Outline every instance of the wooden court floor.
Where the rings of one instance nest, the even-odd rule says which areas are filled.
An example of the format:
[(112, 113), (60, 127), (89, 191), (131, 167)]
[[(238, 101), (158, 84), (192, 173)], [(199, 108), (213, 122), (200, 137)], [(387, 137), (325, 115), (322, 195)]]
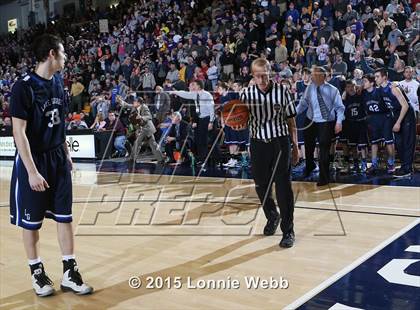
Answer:
[[(280, 309), (291, 303), (412, 222), (419, 214), (420, 188), (341, 184), (333, 184), (330, 189), (318, 190), (314, 183), (297, 182), (293, 184), (296, 200), (295, 219), (296, 245), (290, 249), (279, 249), (280, 229), (276, 236), (264, 237), (261, 233), (266, 220), (259, 206), (252, 180), (108, 173), (76, 170), (73, 177), (74, 191), (73, 219), (76, 238), (76, 255), (84, 280), (97, 289), (93, 295), (81, 297), (59, 291), (62, 266), (54, 222), (46, 219), (41, 230), (41, 253), (47, 272), (55, 283), (56, 295), (46, 298), (37, 298), (32, 291), (28, 266), (21, 240), (21, 231), (9, 223), (9, 193), (10, 167), (0, 167), (0, 309), (248, 309)], [(253, 277), (263, 279), (287, 279), (288, 288), (247, 288), (245, 278)], [(240, 281), (240, 289), (226, 289), (196, 288), (207, 280), (225, 280), (225, 284), (234, 279)], [(128, 281), (133, 276), (141, 279), (143, 284), (139, 289), (130, 288)], [(153, 280), (154, 288), (146, 288), (148, 278)], [(168, 279), (159, 289), (159, 279)], [(175, 289), (174, 284), (182, 286)]]

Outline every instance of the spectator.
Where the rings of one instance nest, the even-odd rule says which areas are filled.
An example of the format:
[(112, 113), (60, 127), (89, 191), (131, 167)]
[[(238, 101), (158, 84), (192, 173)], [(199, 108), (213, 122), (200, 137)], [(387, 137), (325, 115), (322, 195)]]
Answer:
[(170, 68), (166, 76), (166, 79), (170, 80), (171, 83), (174, 83), (179, 80), (180, 76), (179, 75), (179, 71), (177, 70), (175, 62), (171, 61), (173, 62), (170, 62)]
[(287, 20), (290, 17), (292, 17), (292, 20), (294, 24), (297, 24), (300, 17), (299, 11), (296, 8), (295, 10), (295, 6), (293, 2), (290, 2), (289, 6), (289, 10), (286, 12), (285, 17)]
[(212, 59), (210, 62), (210, 66), (207, 72), (208, 78), (212, 86), (212, 90), (214, 91), (217, 85), (218, 81), (218, 77), (219, 77), (218, 73), (218, 69), (216, 65), (215, 66), (215, 61)]
[(356, 41), (356, 37), (354, 33), (353, 34), (350, 27), (346, 27), (346, 33), (347, 34), (343, 35), (343, 42), (344, 50), (343, 48), (344, 54), (344, 58), (347, 62), (350, 58), (350, 56), (355, 54), (356, 50), (356, 45), (355, 47)]
[(94, 123), (90, 126), (90, 129), (92, 129), (96, 131), (100, 131), (105, 128), (106, 122), (102, 113), (98, 113), (96, 116)]
[(93, 95), (91, 94), (96, 90), (98, 89), (96, 87), (100, 85), (99, 81), (97, 79), (95, 74), (93, 73), (92, 72), (90, 83), (89, 81), (88, 91), (89, 95)]
[(347, 10), (345, 14), (343, 15), (343, 19), (347, 24), (348, 27), (354, 19), (358, 20), (358, 13), (354, 10), (353, 9), (351, 4), (347, 5)]
[(396, 22), (392, 22), (391, 26), (391, 30), (388, 35), (388, 40), (391, 45), (396, 46), (398, 45), (398, 37), (402, 36), (402, 31), (397, 28), (397, 24)]
[(288, 57), (288, 51), (286, 47), (282, 44), (281, 40), (277, 40), (276, 42), (275, 55), (275, 62), (279, 64), (286, 61)]
[[(386, 36), (387, 36), (390, 30), (390, 28), (393, 22), (394, 22), (390, 17), (389, 19), (389, 14), (388, 12), (384, 12), (383, 15), (383, 19), (379, 22), (378, 26), (381, 36), (382, 34)], [(388, 30), (386, 29), (388, 26)]]
[(9, 103), (6, 101), (1, 104), (0, 117), (1, 118), (6, 119), (4, 118), (10, 117)]
[(69, 124), (67, 128), (67, 130), (88, 129), (88, 127), (84, 119), (83, 121), (80, 114), (77, 114), (73, 116), (72, 120)]
[(394, 17), (392, 16), (397, 13), (398, 7), (398, 0), (391, 0), (391, 1), (387, 6), (385, 11), (389, 14), (390, 17)]
[(346, 76), (348, 67), (347, 68), (347, 63), (343, 62), (342, 56), (341, 54), (337, 54), (335, 58), (335, 61), (332, 67), (334, 76), (335, 75), (342, 75)]
[(125, 146), (126, 138), (126, 129), (120, 120), (116, 118), (115, 112), (111, 111), (108, 112), (108, 117), (105, 121), (106, 123), (104, 127), (100, 129), (99, 130), (99, 131), (104, 130), (109, 130), (113, 132), (114, 136), (114, 141), (113, 145), (116, 150), (112, 155), (112, 157), (118, 157), (125, 156), (127, 153)]
[(156, 86), (156, 82), (154, 76), (150, 71), (148, 67), (145, 67), (143, 75), (142, 75), (140, 80), (141, 82), (141, 86), (144, 92), (151, 92), (155, 87)]
[(397, 8), (397, 13), (396, 13), (392, 16), (393, 20), (397, 23), (397, 27), (402, 30), (403, 29), (404, 29), (406, 25), (406, 21), (408, 20), (408, 16), (405, 14), (403, 5), (401, 3)]
[(156, 86), (156, 95), (154, 99), (154, 104), (156, 111), (156, 112), (155, 116), (158, 122), (158, 123), (162, 123), (169, 112), (171, 108), (171, 100), (169, 94), (166, 92), (162, 90), (164, 89), (160, 86)]
[(419, 29), (414, 27), (411, 19), (406, 20), (406, 27), (403, 31), (403, 35), (405, 38), (405, 43), (408, 45), (409, 51), (407, 59), (408, 59), (408, 64), (411, 65), (414, 63), (414, 57), (413, 48), (418, 41), (419, 43)]
[(83, 84), (75, 77), (74, 77), (72, 81), (73, 81), (71, 88), (71, 94), (72, 98), (71, 105), (72, 103), (71, 110), (79, 113), (81, 113), (80, 112), (82, 108), (82, 95), (85, 88)]
[(403, 36), (399, 36), (397, 41), (397, 45), (395, 51), (399, 58), (403, 60), (406, 63), (408, 63), (408, 54), (409, 52), (408, 47), (405, 41), (405, 37)]
[(294, 75), (293, 74), (289, 66), (287, 61), (280, 63), (280, 70), (279, 75), (284, 78), (290, 78)]
[(12, 126), (12, 122), (10, 117), (6, 117), (2, 119), (0, 118), (1, 125), (0, 127), (0, 131), (5, 132), (8, 134), (11, 134)]
[(182, 120), (182, 116), (180, 112), (174, 112), (172, 115), (172, 122), (165, 140), (165, 151), (168, 158), (168, 162), (169, 164), (177, 162), (174, 157), (174, 151), (178, 151), (181, 155), (181, 161), (188, 165), (189, 160), (187, 155), (188, 147), (189, 149), (188, 140), (189, 124)]
[(320, 66), (324, 66), (327, 64), (327, 60), (329, 52), (329, 47), (327, 43), (326, 45), (325, 38), (323, 37), (321, 37), (319, 46), (316, 48), (316, 52), (318, 56), (318, 65)]
[(404, 80), (400, 81), (398, 84), (400, 85), (407, 96), (411, 105), (416, 113), (417, 117), (419, 113), (419, 97), (418, 93), (419, 87), (419, 82), (413, 79), (414, 71), (412, 67), (408, 66), (404, 68)]

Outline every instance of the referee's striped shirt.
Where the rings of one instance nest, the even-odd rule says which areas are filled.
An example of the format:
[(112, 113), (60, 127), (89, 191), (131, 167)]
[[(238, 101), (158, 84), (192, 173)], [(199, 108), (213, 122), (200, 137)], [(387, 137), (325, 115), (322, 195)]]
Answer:
[(244, 88), (241, 92), (240, 98), (242, 102), (246, 103), (249, 109), (250, 115), (249, 121), (250, 137), (256, 139), (265, 140), (289, 135), (287, 119), (296, 116), (296, 108), (289, 90), (283, 85), (272, 82), (266, 92), (262, 92), (256, 85)]

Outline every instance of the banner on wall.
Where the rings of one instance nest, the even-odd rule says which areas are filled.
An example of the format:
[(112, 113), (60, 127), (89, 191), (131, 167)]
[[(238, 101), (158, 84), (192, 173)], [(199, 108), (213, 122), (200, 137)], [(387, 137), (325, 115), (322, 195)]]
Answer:
[[(72, 158), (95, 159), (95, 145), (94, 134), (90, 135), (67, 135), (66, 140)], [(14, 140), (12, 136), (0, 136), (0, 157), (14, 157), (16, 149), (15, 147)]]
[(108, 33), (109, 31), (108, 19), (100, 19), (99, 22), (99, 29), (101, 33)]
[(8, 20), (8, 32), (10, 33), (14, 33), (16, 31), (17, 27), (17, 23), (18, 23), (17, 19), (10, 19), (12, 20)]

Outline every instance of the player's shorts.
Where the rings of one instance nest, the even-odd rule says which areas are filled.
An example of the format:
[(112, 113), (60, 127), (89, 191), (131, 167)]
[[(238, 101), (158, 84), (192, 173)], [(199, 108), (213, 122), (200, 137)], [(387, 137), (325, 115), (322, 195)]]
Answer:
[(350, 146), (365, 147), (368, 145), (368, 129), (366, 121), (346, 121), (345, 126), (343, 130), (345, 136), (347, 140), (347, 144)]
[(370, 142), (372, 144), (377, 144), (383, 142), (386, 144), (394, 144), (394, 135), (392, 130), (393, 126), (393, 120), (391, 114), (373, 114), (368, 117), (368, 123)]
[(32, 190), (30, 186), (27, 171), (19, 154), (16, 154), (13, 168), (10, 193), (10, 219), (12, 224), (31, 230), (37, 230), (41, 228), (44, 218), (51, 218), (57, 222), (64, 223), (72, 222), (72, 184), (70, 167), (63, 146), (44, 153), (32, 154), (35, 165), (50, 187), (43, 192), (37, 192)]
[(236, 130), (232, 129), (230, 126), (225, 125), (224, 130), (225, 135), (225, 139), (224, 143), (228, 145), (244, 145), (248, 143), (249, 141), (249, 130), (250, 129), (246, 128), (242, 130)]

